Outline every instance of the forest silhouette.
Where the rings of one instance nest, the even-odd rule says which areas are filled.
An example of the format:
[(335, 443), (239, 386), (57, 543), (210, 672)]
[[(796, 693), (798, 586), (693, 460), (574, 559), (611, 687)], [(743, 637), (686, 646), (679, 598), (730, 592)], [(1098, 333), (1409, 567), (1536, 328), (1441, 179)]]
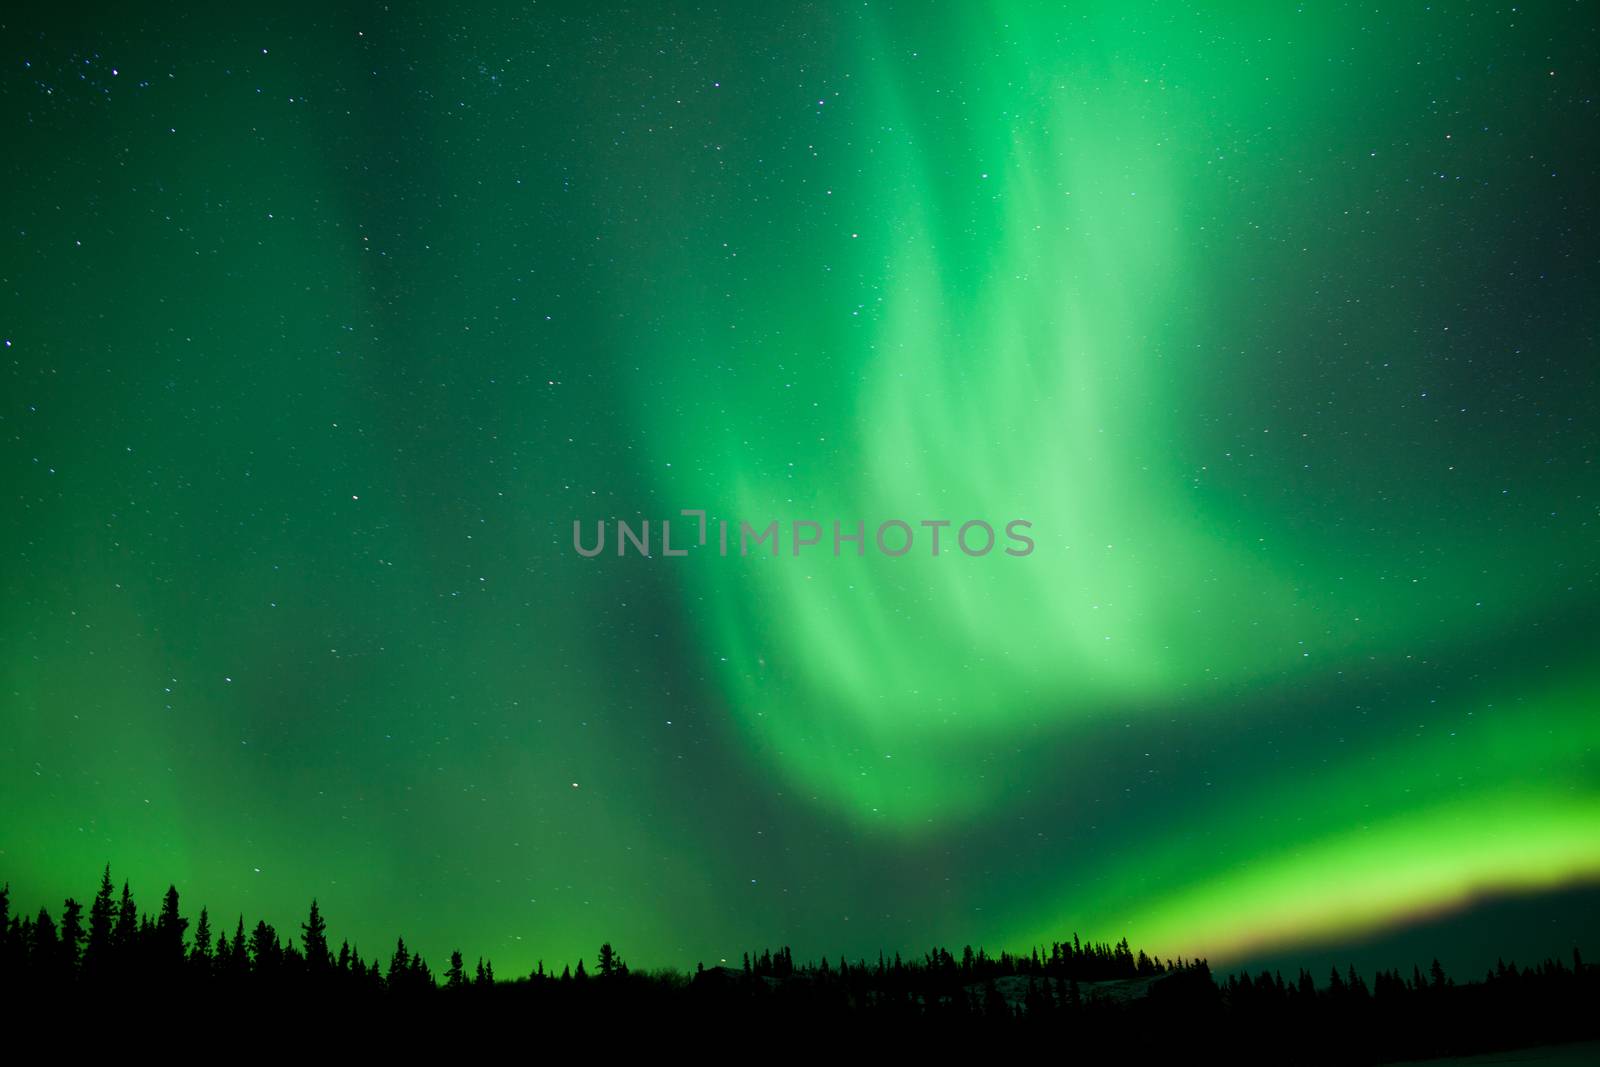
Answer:
[(535, 1018), (557, 1025), (639, 1024), (769, 1028), (901, 1029), (952, 1035), (999, 1032), (1065, 1044), (1078, 1057), (1207, 1050), (1275, 1062), (1376, 1063), (1590, 1039), (1600, 1036), (1600, 972), (1574, 949), (1571, 960), (1547, 959), (1531, 967), (1501, 962), (1480, 979), (1458, 983), (1438, 964), (1375, 973), (1370, 983), (1351, 966), (1320, 978), (1302, 970), (1290, 980), (1279, 973), (1214, 975), (1205, 960), (1159, 959), (1127, 944), (1065, 940), (1022, 954), (931, 948), (919, 958), (831, 959), (797, 962), (788, 947), (746, 953), (737, 965), (696, 966), (693, 972), (632, 969), (610, 943), (602, 944), (590, 965), (581, 959), (513, 976), (496, 975), (491, 960), (452, 953), (441, 974), (399, 937), (392, 950), (365, 957), (345, 940), (335, 948), (316, 900), (298, 930), (281, 932), (264, 920), (215, 926), (207, 908), (185, 917), (176, 887), (169, 887), (154, 915), (141, 910), (127, 881), (118, 889), (107, 866), (88, 907), (69, 897), (58, 914), (13, 915), (9, 884), (0, 890), (0, 992), (8, 1006), (84, 1001), (135, 1007), (150, 1002), (264, 1008), (317, 1001), (347, 1015), (388, 1011), (519, 1024)]

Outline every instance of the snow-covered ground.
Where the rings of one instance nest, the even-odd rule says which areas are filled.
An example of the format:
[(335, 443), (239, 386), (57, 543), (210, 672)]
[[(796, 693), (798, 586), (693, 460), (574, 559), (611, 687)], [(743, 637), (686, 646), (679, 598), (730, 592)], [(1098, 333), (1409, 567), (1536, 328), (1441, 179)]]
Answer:
[(1569, 1044), (1522, 1049), (1460, 1057), (1393, 1063), (1391, 1067), (1480, 1067), (1494, 1067), (1498, 1065), (1526, 1065), (1530, 1067), (1592, 1067), (1600, 1062), (1600, 1042), (1582, 1042)]

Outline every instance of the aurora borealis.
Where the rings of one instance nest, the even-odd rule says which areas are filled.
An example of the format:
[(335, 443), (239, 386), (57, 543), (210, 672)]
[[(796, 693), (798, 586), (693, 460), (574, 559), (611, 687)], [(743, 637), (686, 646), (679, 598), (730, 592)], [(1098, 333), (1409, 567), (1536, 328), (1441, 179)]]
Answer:
[[(189, 906), (297, 922), (310, 896), (353, 941), (490, 955), (503, 975), (617, 943), (637, 964), (685, 966), (783, 942), (803, 956), (969, 943), (1018, 948), (1073, 932), (1220, 960), (1400, 927), (1487, 894), (1554, 892), (1600, 880), (1600, 534), (1596, 21), (1588, 6), (875, 3), (794, 6), (412, 5), (0, 15), (4, 129), (0, 405), (0, 879), (33, 906), (86, 892), (105, 861), (148, 903), (173, 880)], [(750, 523), (1030, 520), (1033, 554), (578, 556), (571, 524), (679, 520), (683, 508)]]

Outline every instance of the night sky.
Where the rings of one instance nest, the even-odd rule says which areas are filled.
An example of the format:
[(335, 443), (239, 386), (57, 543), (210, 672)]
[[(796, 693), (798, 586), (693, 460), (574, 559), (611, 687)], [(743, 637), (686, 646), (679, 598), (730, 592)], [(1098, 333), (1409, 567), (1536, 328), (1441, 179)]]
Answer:
[[(187, 908), (296, 928), (310, 899), (369, 956), (403, 936), (434, 961), (458, 946), (510, 975), (615, 943), (633, 964), (690, 966), (785, 942), (801, 957), (1091, 937), (1224, 962), (1428, 926), (1479, 894), (1534, 901), (1495, 911), (1495, 953), (1543, 956), (1594, 930), (1540, 911), (1600, 879), (1600, 257), (1599, 41), (1593, 4), (847, 4), (356, 6), (7, 11), (0, 36), (0, 874), (23, 910), (89, 896), (106, 861), (147, 908), (175, 881)], [(577, 555), (573, 521), (695, 528), (682, 509), (783, 528), (784, 552)], [(965, 556), (949, 539), (968, 520), (1032, 522), (1033, 554)], [(869, 539), (890, 518), (916, 526), (915, 550), (891, 559)], [(1480, 966), (1481, 930), (1433, 948), (1448, 964)], [(869, 529), (865, 556), (831, 554), (833, 521)], [(824, 545), (792, 555), (788, 530), (799, 519), (824, 525)], [(916, 523), (952, 520), (936, 558)]]

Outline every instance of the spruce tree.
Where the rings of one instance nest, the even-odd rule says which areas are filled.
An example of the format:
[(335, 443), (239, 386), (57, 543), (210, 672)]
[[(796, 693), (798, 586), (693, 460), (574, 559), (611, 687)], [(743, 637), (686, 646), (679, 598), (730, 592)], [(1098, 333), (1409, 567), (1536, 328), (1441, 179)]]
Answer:
[(105, 867), (100, 887), (91, 905), (87, 944), (85, 949), (84, 966), (87, 972), (99, 974), (107, 969), (112, 944), (114, 912), (112, 885), (109, 862)]
[(320, 914), (318, 903), (314, 898), (311, 902), (307, 922), (302, 924), (302, 939), (307, 970), (314, 975), (324, 974), (331, 965), (326, 933), (326, 923)]
[(126, 966), (131, 964), (133, 952), (139, 940), (139, 914), (130, 889), (129, 883), (125, 880), (117, 909), (115, 922), (111, 934), (111, 942), (114, 954), (118, 957), (119, 965)]
[(30, 962), (37, 973), (54, 977), (61, 963), (60, 944), (55, 924), (47, 910), (41, 907), (32, 925), (29, 943), (29, 952)]
[(203, 970), (209, 968), (212, 952), (210, 927), (207, 908), (202, 907), (197, 922), (194, 944), (190, 956), (191, 962)]
[(404, 988), (406, 984), (406, 978), (410, 965), (410, 954), (406, 947), (402, 938), (398, 938), (396, 948), (389, 965), (387, 979), (390, 989)]
[(159, 957), (163, 966), (179, 965), (185, 957), (184, 937), (189, 921), (179, 913), (179, 895), (174, 885), (170, 886), (164, 897), (161, 910), (155, 928)]
[(69, 976), (74, 977), (78, 974), (85, 935), (82, 919), (82, 906), (74, 899), (69, 897), (64, 902), (60, 933), (62, 961)]

